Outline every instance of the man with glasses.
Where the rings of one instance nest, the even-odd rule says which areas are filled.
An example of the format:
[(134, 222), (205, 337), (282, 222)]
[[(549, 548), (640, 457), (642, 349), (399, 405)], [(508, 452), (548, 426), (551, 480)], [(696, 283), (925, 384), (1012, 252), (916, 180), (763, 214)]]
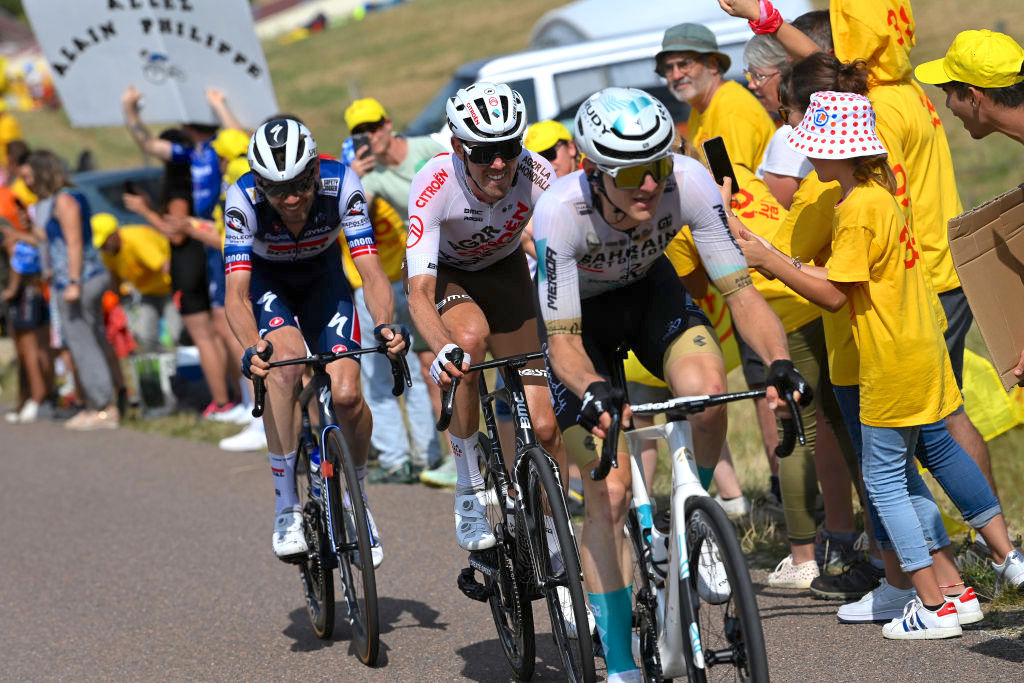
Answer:
[(524, 141), (524, 146), (528, 149), (539, 154), (550, 162), (557, 176), (561, 177), (579, 168), (580, 161), (576, 146), (568, 129), (558, 121), (552, 120), (545, 120), (533, 124), (528, 128)]
[[(768, 143), (776, 129), (771, 118), (748, 91), (738, 84), (724, 78), (732, 62), (729, 56), (719, 51), (715, 35), (703, 25), (684, 22), (665, 31), (661, 51), (655, 56), (656, 72), (667, 80), (669, 90), (676, 99), (691, 105), (687, 135), (703, 161), (702, 142), (717, 136), (723, 137), (732, 164), (743, 166), (753, 173), (759, 166)], [(756, 71), (747, 74), (752, 80), (767, 80), (767, 72)]]
[[(709, 173), (697, 161), (671, 152), (675, 131), (667, 108), (645, 91), (608, 87), (583, 102), (576, 116), (577, 141), (584, 156), (583, 169), (557, 180), (538, 203), (533, 223), (539, 255), (538, 293), (547, 339), (551, 391), (566, 447), (584, 473), (596, 466), (611, 421), (612, 387), (609, 381), (616, 346), (626, 344), (651, 373), (667, 382), (674, 396), (720, 393), (726, 389), (724, 362), (712, 324), (687, 294), (663, 250), (683, 225), (689, 225), (706, 271), (725, 297), (737, 328), (745, 333), (758, 353), (768, 361), (769, 402), (775, 407), (781, 394), (798, 392), (803, 400), (811, 400), (805, 383), (789, 360), (784, 327), (752, 284), (748, 266), (729, 230), (720, 192)], [(586, 513), (581, 549), (584, 576), (606, 657), (609, 681), (641, 681), (631, 655), (631, 568), (623, 528), (631, 494), (630, 467), (621, 465), (600, 482), (584, 477)], [(715, 407), (691, 418), (699, 475), (705, 488), (709, 483), (727, 431), (725, 407)], [(731, 592), (716, 550), (701, 555), (697, 587), (705, 601), (724, 604)], [(623, 423), (629, 425), (629, 407), (623, 411)]]
[[(296, 442), (298, 432), (295, 387), (303, 371), (302, 366), (281, 367), (269, 372), (268, 363), (256, 354), (273, 345), (273, 361), (307, 356), (307, 352), (336, 352), (360, 347), (360, 329), (349, 286), (343, 272), (338, 238), (343, 234), (366, 291), (366, 302), (374, 321), (376, 341), (386, 341), (391, 356), (404, 352), (408, 332), (392, 323), (393, 308), (392, 288), (380, 263), (359, 179), (339, 162), (318, 157), (316, 143), (306, 127), (294, 119), (282, 118), (263, 123), (250, 140), (248, 159), (251, 170), (228, 189), (225, 206), (226, 311), (231, 328), (243, 348), (242, 370), (245, 375), (267, 378), (266, 432), (276, 497), (273, 549), (278, 558), (289, 563), (304, 558), (307, 551), (295, 481)], [(372, 418), (361, 395), (359, 362), (347, 357), (328, 366), (335, 409), (361, 482), (365, 479)], [(383, 557), (378, 532), (367, 507), (374, 565), (379, 566)]]

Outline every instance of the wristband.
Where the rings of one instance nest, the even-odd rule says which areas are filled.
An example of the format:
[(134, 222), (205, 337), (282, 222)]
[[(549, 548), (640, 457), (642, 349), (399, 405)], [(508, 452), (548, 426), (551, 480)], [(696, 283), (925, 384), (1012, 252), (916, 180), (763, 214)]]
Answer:
[(779, 11), (775, 8), (769, 0), (759, 0), (760, 8), (760, 15), (757, 21), (749, 21), (748, 23), (753, 32), (758, 35), (775, 33), (784, 22)]

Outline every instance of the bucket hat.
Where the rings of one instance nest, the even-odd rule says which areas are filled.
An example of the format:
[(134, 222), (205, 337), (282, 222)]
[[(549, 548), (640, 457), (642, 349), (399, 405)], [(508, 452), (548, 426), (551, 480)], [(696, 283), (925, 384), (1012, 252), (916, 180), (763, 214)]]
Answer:
[(727, 71), (731, 64), (731, 58), (719, 50), (717, 40), (713, 32), (703, 25), (692, 23), (683, 23), (671, 27), (664, 32), (661, 51), (655, 56), (656, 69), (660, 74), (662, 57), (668, 53), (690, 51), (702, 54), (714, 54), (719, 60), (723, 73)]
[(800, 124), (787, 136), (787, 143), (791, 149), (807, 157), (825, 159), (840, 159), (887, 154), (887, 150), (877, 136), (875, 128), (875, 114), (868, 98), (859, 94), (829, 91), (822, 91), (812, 94), (809, 105)]

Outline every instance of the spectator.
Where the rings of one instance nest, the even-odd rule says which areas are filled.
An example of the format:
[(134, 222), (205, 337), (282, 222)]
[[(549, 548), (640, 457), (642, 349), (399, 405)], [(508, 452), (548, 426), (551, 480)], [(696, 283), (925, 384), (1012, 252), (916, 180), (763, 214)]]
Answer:
[(83, 430), (117, 428), (120, 418), (115, 402), (114, 385), (109, 361), (114, 355), (108, 344), (103, 318), (102, 297), (106, 290), (107, 278), (98, 252), (93, 245), (90, 223), (91, 212), (84, 196), (73, 188), (62, 160), (50, 151), (40, 150), (29, 154), (19, 173), (30, 190), (40, 198), (36, 208), (35, 221), (46, 233), (53, 288), (65, 342), (75, 363), (82, 391), (89, 407), (69, 420), (65, 425), (68, 429)]
[[(429, 136), (407, 137), (394, 134), (392, 122), (383, 106), (372, 97), (355, 100), (345, 111), (345, 121), (352, 135), (366, 134), (370, 145), (354, 150), (355, 158), (348, 164), (360, 177), (369, 206), (374, 206), (373, 199), (379, 197), (396, 210), (403, 224), (407, 226), (409, 218), (408, 205), (410, 188), (413, 177), (430, 158), (447, 150)], [(417, 401), (412, 402), (417, 414), (410, 414), (410, 422), (431, 424), (440, 410), (440, 391), (430, 377), (429, 368), (435, 356), (420, 335), (415, 332), (411, 320), (405, 322), (413, 331), (412, 349), (419, 360), (421, 382), (430, 400), (431, 413)], [(424, 470), (419, 477), (426, 483), (444, 486), (454, 486), (456, 477), (454, 460), (450, 456), (440, 467)], [(405, 289), (395, 283), (394, 289), (396, 317), (408, 310)], [(368, 390), (365, 397), (372, 412), (376, 417), (379, 410), (394, 411), (375, 399), (381, 392)], [(440, 440), (434, 432), (429, 447), (429, 458), (440, 457)], [(389, 372), (377, 373), (376, 381), (382, 385), (391, 382)], [(397, 463), (397, 455), (385, 456), (385, 462)], [(389, 393), (384, 395), (384, 401), (395, 402)], [(373, 219), (375, 231), (380, 224), (377, 219)], [(410, 357), (410, 369), (416, 362)], [(379, 448), (374, 434), (374, 448)]]
[(117, 220), (112, 214), (102, 213), (92, 216), (93, 243), (101, 252), (102, 258), (110, 273), (112, 291), (125, 293), (125, 287), (129, 285), (139, 294), (138, 300), (130, 306), (130, 329), (140, 351), (144, 353), (152, 353), (162, 351), (161, 334), (161, 319), (165, 322), (170, 339), (178, 340), (181, 330), (181, 319), (173, 303), (170, 274), (170, 245), (166, 237), (150, 226), (140, 225), (119, 226)]
[(21, 140), (23, 136), (18, 120), (8, 111), (6, 102), (0, 98), (0, 166), (6, 167), (8, 163), (8, 144), (16, 140)]
[(524, 147), (539, 154), (549, 161), (554, 169), (557, 177), (561, 177), (578, 169), (580, 165), (580, 156), (569, 130), (560, 122), (552, 120), (546, 120), (531, 124), (527, 130), (524, 142)]

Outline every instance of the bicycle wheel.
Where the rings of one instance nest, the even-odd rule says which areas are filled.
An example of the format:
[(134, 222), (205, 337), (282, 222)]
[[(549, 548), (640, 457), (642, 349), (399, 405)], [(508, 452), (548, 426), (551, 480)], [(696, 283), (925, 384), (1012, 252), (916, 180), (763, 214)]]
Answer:
[[(571, 681), (594, 681), (595, 677), (592, 635), (590, 631), (577, 546), (566, 507), (563, 490), (560, 486), (552, 460), (542, 449), (535, 448), (528, 451), (527, 480), (524, 495), (530, 518), (528, 524), (533, 555), (538, 561), (541, 574), (538, 581), (548, 608), (554, 639), (566, 671), (566, 678)], [(568, 592), (572, 606), (572, 615), (564, 614), (558, 588)], [(566, 623), (566, 616), (571, 616), (576, 626), (573, 638)], [(551, 554), (562, 559), (562, 567), (553, 566)], [(550, 515), (551, 533), (545, 529), (545, 515)]]
[[(724, 680), (769, 681), (767, 657), (758, 608), (748, 569), (732, 524), (720, 506), (709, 496), (688, 498), (686, 514), (687, 551), (691, 570), (689, 581), (681, 581), (681, 590), (688, 589), (693, 604), (697, 609), (697, 621), (705, 669), (694, 669), (697, 680)], [(728, 591), (698, 590), (698, 582), (701, 572), (713, 577), (719, 576), (723, 568), (728, 581)], [(682, 644), (689, 656), (691, 651), (688, 642)]]
[(310, 473), (309, 455), (304, 444), (299, 446), (295, 470), (300, 478), (297, 488), (303, 515), (303, 526), (308, 548), (307, 558), (299, 567), (310, 620), (316, 634), (320, 639), (328, 639), (333, 635), (334, 617), (334, 594), (333, 573), (324, 561), (324, 553), (329, 544), (319, 483), (314, 481), (319, 475)]
[(487, 552), (500, 572), (497, 578), (484, 575), (484, 583), (489, 593), (488, 601), (501, 645), (507, 660), (518, 680), (529, 680), (533, 675), (535, 663), (535, 641), (532, 605), (527, 596), (527, 586), (517, 576), (515, 559), (516, 545), (506, 517), (506, 500), (507, 482), (504, 467), (499, 464), (489, 462), (485, 474), (485, 485), (488, 491), (488, 500), (496, 503), (487, 505), (488, 520), (497, 538), (496, 548)]
[(328, 431), (323, 448), (324, 463), (330, 463), (334, 472), (327, 479), (335, 538), (338, 548), (338, 575), (341, 582), (357, 657), (368, 666), (375, 665), (379, 649), (379, 626), (377, 597), (371, 547), (371, 537), (361, 490), (352, 460), (344, 455), (340, 434), (334, 429)]
[(635, 509), (631, 507), (627, 517), (627, 527), (634, 559), (633, 566), (633, 637), (639, 651), (639, 663), (645, 683), (663, 683), (663, 679), (658, 641), (657, 613), (658, 607), (650, 555), (640, 537), (640, 526)]

